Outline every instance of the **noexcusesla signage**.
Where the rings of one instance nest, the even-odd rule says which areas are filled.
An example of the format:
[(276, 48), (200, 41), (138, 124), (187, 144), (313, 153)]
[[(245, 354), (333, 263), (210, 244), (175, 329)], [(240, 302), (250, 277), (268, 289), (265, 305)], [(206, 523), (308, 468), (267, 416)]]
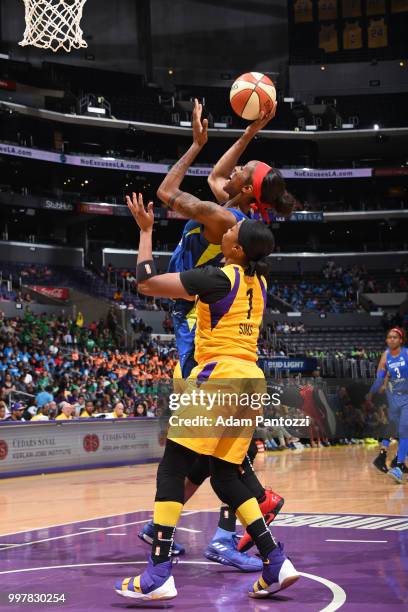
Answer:
[[(139, 172), (161, 174), (166, 174), (172, 165), (103, 157), (94, 157), (83, 155), (72, 155), (18, 146), (4, 143), (0, 143), (0, 154), (69, 165), (99, 169), (107, 169), (131, 172)], [(281, 169), (284, 178), (293, 179), (336, 179), (372, 177), (372, 168), (340, 169), (305, 169)], [(187, 176), (200, 176), (205, 177), (209, 175), (212, 167), (191, 167), (187, 172)]]

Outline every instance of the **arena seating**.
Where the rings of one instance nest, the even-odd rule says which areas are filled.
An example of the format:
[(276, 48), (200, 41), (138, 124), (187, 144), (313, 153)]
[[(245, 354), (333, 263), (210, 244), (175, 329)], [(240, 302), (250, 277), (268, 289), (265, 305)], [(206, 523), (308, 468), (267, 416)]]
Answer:
[(292, 306), (294, 310), (309, 312), (353, 312), (357, 309), (356, 298), (357, 291), (362, 293), (406, 291), (408, 287), (406, 266), (401, 270), (342, 270), (332, 278), (322, 278), (323, 274), (309, 273), (297, 274), (293, 273), (289, 274), (274, 270), (270, 280), (268, 295), (277, 296)]
[[(0, 59), (0, 77), (34, 87), (64, 92), (64, 98), (48, 96), (44, 100), (47, 109), (65, 113), (76, 112), (77, 98), (87, 93), (103, 96), (110, 102), (113, 116), (119, 119), (142, 121), (169, 125), (172, 121), (171, 114), (160, 101), (160, 95), (164, 93), (164, 98), (174, 97), (176, 102), (174, 112), (179, 111), (180, 118), (189, 119), (189, 113), (182, 112), (182, 107), (177, 105), (177, 101), (188, 101), (196, 97), (205, 101), (205, 113), (209, 113), (215, 122), (227, 122), (229, 127), (242, 127), (246, 125), (225, 103), (229, 96), (230, 80), (226, 81), (225, 87), (187, 85), (176, 85), (176, 92), (164, 92), (157, 87), (147, 87), (142, 76), (43, 61), (42, 67), (34, 67), (27, 62), (9, 61)], [(406, 125), (406, 114), (404, 110), (408, 103), (408, 94), (361, 95), (315, 97), (315, 104), (327, 104), (329, 114), (333, 108), (333, 120), (328, 121), (334, 127), (337, 114), (343, 123), (349, 123), (351, 117), (357, 117), (359, 128), (372, 128), (376, 123), (383, 127), (397, 127)], [(309, 123), (314, 123), (313, 117), (308, 107), (299, 100), (292, 106), (283, 102), (283, 95), (278, 91), (279, 113), (274, 121), (273, 130), (292, 130), (298, 126), (298, 118), (302, 117)], [(129, 83), (137, 94), (129, 95)]]
[(384, 345), (384, 333), (382, 329), (378, 327), (361, 326), (360, 328), (349, 327), (308, 328), (305, 334), (291, 334), (277, 333), (278, 340), (285, 346), (288, 353), (300, 355), (305, 353), (312, 354), (322, 353), (329, 354), (342, 353), (344, 356), (351, 357), (353, 352), (359, 351), (363, 351), (368, 355), (370, 353), (375, 353), (374, 357), (381, 351)]
[(358, 117), (358, 128), (372, 128), (375, 123), (383, 127), (405, 127), (407, 121), (405, 109), (408, 104), (408, 94), (400, 93), (398, 94), (364, 95), (336, 96), (335, 98), (325, 97), (319, 97), (314, 101), (318, 104), (324, 103), (329, 104), (334, 107), (342, 119), (343, 123), (349, 123), (352, 117)]

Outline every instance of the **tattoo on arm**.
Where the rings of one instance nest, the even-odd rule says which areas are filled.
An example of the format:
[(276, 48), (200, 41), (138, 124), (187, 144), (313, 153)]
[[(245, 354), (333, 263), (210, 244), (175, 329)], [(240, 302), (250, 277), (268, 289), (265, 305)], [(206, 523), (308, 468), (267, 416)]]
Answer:
[[(174, 196), (181, 193), (179, 189), (181, 183), (184, 178), (187, 171), (190, 166), (195, 159), (200, 149), (192, 145), (189, 150), (185, 153), (181, 159), (176, 162), (170, 170), (160, 186), (159, 191), (166, 196), (161, 196), (161, 198), (167, 206), (172, 206)], [(171, 193), (171, 197), (167, 196)]]
[(183, 192), (181, 192), (178, 188), (173, 195), (169, 197), (169, 198), (165, 204), (171, 209), (173, 210), (174, 209), (174, 205), (177, 199)]
[(204, 216), (209, 215), (218, 209), (218, 205), (212, 202), (207, 201), (203, 201), (188, 193), (178, 190), (175, 195), (171, 199), (171, 204), (169, 200), (169, 205), (173, 210), (190, 219), (201, 220)]

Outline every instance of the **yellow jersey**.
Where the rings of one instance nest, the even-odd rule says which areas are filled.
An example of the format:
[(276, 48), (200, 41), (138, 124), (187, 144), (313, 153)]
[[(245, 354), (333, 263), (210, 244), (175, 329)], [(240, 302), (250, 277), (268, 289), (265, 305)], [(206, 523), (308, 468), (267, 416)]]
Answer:
[(196, 303), (197, 325), (195, 340), (195, 359), (198, 364), (221, 358), (235, 358), (253, 362), (257, 362), (257, 350), (259, 333), (266, 304), (266, 281), (264, 277), (252, 276), (245, 275), (244, 270), (240, 265), (230, 264), (218, 270), (225, 275), (229, 281), (229, 290), (224, 297), (214, 302), (209, 303), (199, 296)]

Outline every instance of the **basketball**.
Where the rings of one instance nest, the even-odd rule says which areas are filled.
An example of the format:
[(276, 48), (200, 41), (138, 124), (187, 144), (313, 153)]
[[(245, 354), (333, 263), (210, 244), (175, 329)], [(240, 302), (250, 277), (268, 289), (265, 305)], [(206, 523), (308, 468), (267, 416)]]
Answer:
[(276, 99), (276, 90), (272, 81), (264, 74), (257, 72), (250, 72), (242, 75), (235, 80), (230, 91), (230, 99), (231, 105), (235, 113), (244, 119), (252, 121), (257, 119), (261, 111), (270, 112)]

